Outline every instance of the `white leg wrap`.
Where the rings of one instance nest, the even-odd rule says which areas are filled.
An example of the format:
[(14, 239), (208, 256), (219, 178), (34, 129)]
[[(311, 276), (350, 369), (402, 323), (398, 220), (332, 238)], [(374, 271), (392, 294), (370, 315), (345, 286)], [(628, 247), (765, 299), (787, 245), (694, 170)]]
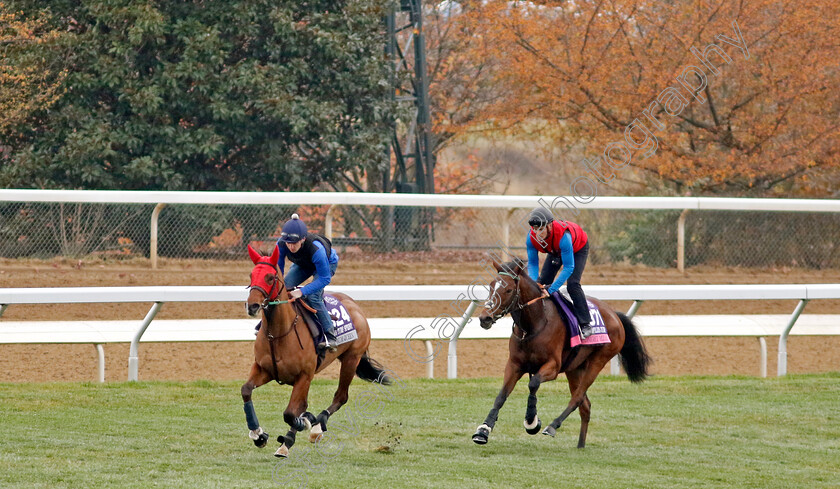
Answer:
[(523, 423), (525, 428), (528, 429), (534, 429), (539, 423), (539, 417), (537, 416), (536, 415), (532, 423), (530, 425), (527, 421), (527, 419), (525, 419)]
[(489, 426), (485, 424), (483, 424), (478, 427), (479, 430), (483, 428), (487, 430), (488, 432), (492, 432), (492, 427)]
[(249, 431), (249, 438), (253, 440), (257, 440), (258, 439), (260, 435), (264, 433), (264, 430), (260, 426), (257, 430), (253, 430)]

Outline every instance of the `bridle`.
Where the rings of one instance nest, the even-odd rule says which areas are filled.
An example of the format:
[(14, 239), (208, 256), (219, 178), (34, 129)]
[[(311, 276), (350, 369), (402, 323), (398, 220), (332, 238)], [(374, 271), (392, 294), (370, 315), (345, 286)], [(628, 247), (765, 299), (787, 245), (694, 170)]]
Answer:
[[(506, 315), (521, 311), (523, 309), (531, 305), (548, 297), (549, 296), (544, 290), (542, 295), (523, 304), (521, 300), (519, 283), (520, 277), (512, 273), (500, 270), (499, 275), (509, 277), (513, 279), (515, 284), (515, 294), (514, 298), (505, 309), (505, 310), (500, 313), (491, 315), (490, 318), (492, 323), (494, 323)], [(490, 305), (490, 299), (485, 304), (486, 308)]]
[(264, 265), (271, 266), (275, 272), (274, 277), (274, 282), (269, 291), (267, 291), (259, 285), (250, 285), (247, 289), (256, 289), (262, 293), (265, 298), (261, 304), (262, 309), (267, 310), (269, 306), (283, 303), (287, 303), (290, 301), (274, 301), (285, 288), (285, 284), (283, 280), (281, 280), (280, 274), (277, 265), (268, 261), (260, 261), (255, 264), (258, 265)]

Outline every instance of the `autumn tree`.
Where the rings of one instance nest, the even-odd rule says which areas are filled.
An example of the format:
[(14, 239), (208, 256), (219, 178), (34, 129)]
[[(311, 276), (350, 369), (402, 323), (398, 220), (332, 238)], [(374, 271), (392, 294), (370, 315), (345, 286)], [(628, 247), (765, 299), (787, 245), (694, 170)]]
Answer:
[(13, 10), (5, 2), (0, 2), (0, 115), (0, 134), (9, 128), (22, 123), (37, 124), (31, 117), (36, 112), (45, 110), (54, 104), (63, 91), (62, 83), (67, 73), (61, 64), (61, 52), (57, 45), (61, 32), (48, 26), (44, 12), (27, 17), (23, 17), (21, 12)]
[[(837, 65), (840, 5), (832, 0), (808, 0), (794, 3), (770, 0), (728, 1), (581, 0), (533, 2), (465, 2), (451, 19), (460, 38), (450, 41), (463, 47), (440, 64), (469, 60), (471, 70), (449, 69), (460, 80), (480, 79), (493, 87), (493, 97), (474, 98), (468, 116), (437, 116), (437, 132), (461, 135), (490, 130), (522, 137), (536, 136), (556, 147), (582, 153), (580, 172), (603, 187), (631, 177), (646, 183), (645, 191), (685, 194), (794, 195), (826, 196), (836, 192), (840, 162), (840, 69)], [(452, 104), (460, 100), (457, 93), (447, 95)]]

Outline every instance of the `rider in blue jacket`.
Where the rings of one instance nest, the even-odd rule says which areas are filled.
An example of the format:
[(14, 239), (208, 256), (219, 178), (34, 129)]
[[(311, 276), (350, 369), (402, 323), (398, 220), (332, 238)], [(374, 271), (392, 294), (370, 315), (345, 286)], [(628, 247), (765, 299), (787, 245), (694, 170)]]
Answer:
[[(308, 303), (317, 311), (317, 317), (326, 336), (319, 340), (318, 347), (335, 351), (334, 325), (326, 309), (323, 298), (325, 288), (330, 282), (336, 271), (339, 259), (338, 255), (327, 238), (315, 233), (309, 233), (305, 224), (297, 214), (293, 214), (290, 220), (284, 224), (280, 238), (277, 244), (279, 250), (278, 267), (281, 272), (285, 272), (285, 261), (287, 257), (292, 263), (288, 272), (284, 274), (286, 286), (289, 290), (290, 299), (295, 300), (305, 295)], [(311, 282), (300, 288), (295, 288), (310, 277), (315, 277)]]

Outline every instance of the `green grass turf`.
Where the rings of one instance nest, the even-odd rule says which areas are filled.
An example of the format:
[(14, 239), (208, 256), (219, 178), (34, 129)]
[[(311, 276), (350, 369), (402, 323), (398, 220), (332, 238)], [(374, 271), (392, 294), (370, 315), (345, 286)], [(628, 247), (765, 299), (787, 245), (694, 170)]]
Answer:
[[(487, 446), (475, 446), (470, 437), (486, 415), (500, 387), (500, 379), (456, 380), (409, 380), (387, 388), (355, 380), (349, 403), (331, 419), (325, 445), (316, 451), (300, 434), (288, 460), (274, 459), (275, 437), (287, 431), (281, 416), (291, 388), (272, 384), (256, 389), (253, 400), (262, 425), (273, 436), (266, 449), (258, 449), (248, 440), (238, 382), (191, 382), (0, 384), (0, 487), (50, 488), (65, 487), (203, 487), (418, 488), (558, 487), (569, 488), (839, 488), (840, 481), (840, 373), (765, 379), (742, 377), (661, 377), (635, 386), (623, 378), (600, 377), (588, 393), (594, 406), (586, 450), (576, 450), (580, 416), (574, 412), (553, 438), (527, 435), (522, 427), (527, 393), (526, 381), (521, 381), (501, 413)], [(544, 426), (561, 412), (569, 398), (565, 379), (542, 385), (538, 406)], [(316, 381), (310, 393), (310, 410), (317, 413), (329, 403), (336, 385), (331, 381)]]

